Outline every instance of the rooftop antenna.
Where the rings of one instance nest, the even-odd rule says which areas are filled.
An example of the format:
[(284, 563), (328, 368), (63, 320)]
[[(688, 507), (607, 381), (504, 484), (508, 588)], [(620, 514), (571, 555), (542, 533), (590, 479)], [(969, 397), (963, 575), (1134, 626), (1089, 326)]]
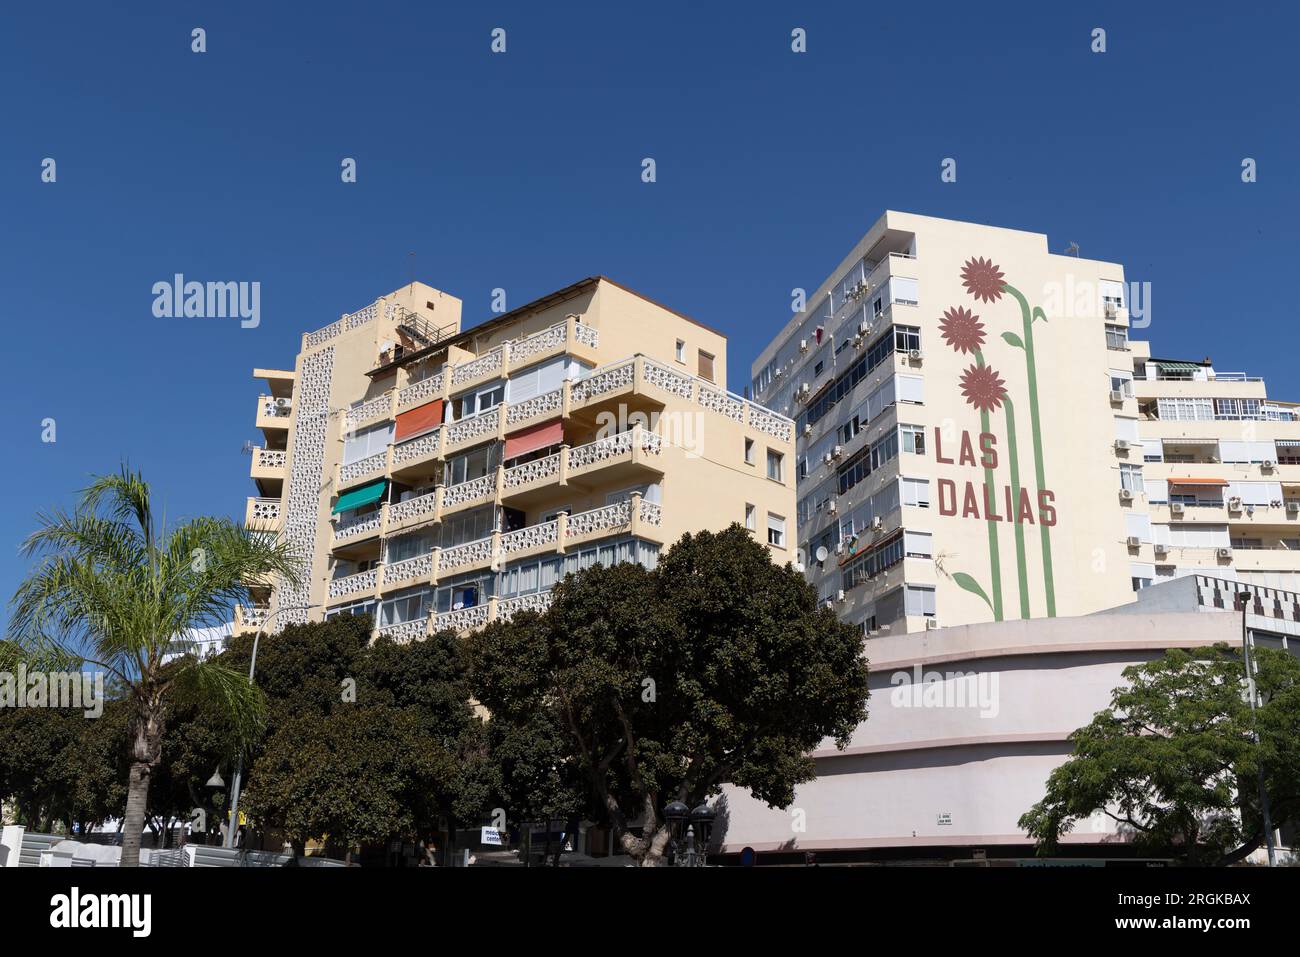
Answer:
[(415, 252), (411, 250), (408, 254), (408, 260), (410, 280), (410, 284), (413, 288), (415, 269)]
[(1065, 248), (1065, 254), (1077, 257), (1079, 256), (1080, 248), (1079, 243), (1071, 241)]

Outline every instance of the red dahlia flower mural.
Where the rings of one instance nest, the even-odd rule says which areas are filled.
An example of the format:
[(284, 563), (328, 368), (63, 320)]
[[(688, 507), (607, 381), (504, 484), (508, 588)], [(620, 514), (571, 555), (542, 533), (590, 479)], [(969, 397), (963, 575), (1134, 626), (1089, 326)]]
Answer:
[(969, 404), (982, 412), (988, 412), (1000, 407), (1003, 400), (1006, 396), (1005, 381), (989, 366), (969, 366), (961, 377), (962, 392)]
[(969, 260), (964, 264), (961, 275), (963, 285), (974, 298), (987, 302), (997, 301), (1003, 295), (1004, 275), (994, 263), (981, 257), (976, 257)]
[(942, 336), (954, 350), (963, 353), (971, 353), (979, 351), (985, 342), (984, 325), (979, 321), (979, 317), (963, 307), (954, 307), (945, 311), (939, 326)]

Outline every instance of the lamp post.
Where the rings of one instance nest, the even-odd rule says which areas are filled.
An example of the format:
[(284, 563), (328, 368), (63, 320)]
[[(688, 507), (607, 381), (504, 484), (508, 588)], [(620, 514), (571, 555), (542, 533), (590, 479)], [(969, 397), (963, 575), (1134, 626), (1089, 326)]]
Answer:
[[(664, 815), (672, 836), (672, 859), (675, 866), (696, 867), (706, 866), (707, 852), (716, 811), (704, 801), (692, 811), (682, 801), (673, 801), (664, 808)], [(697, 831), (700, 843), (697, 849)]]
[[(231, 803), (227, 832), (223, 841), (223, 848), (233, 848), (238, 826), (238, 804), (241, 785), (243, 751), (237, 755), (231, 791)], [(249, 671), (249, 683), (253, 683), (258, 648), (261, 636), (274, 618), (285, 612), (309, 610), (320, 606), (312, 604), (307, 605), (280, 607), (266, 617), (255, 633)]]
[[(1243, 590), (1237, 593), (1236, 597), (1242, 608), (1242, 631), (1243, 653), (1248, 693), (1252, 718), (1252, 735), (1258, 751), (1260, 743), (1257, 722), (1257, 695), (1254, 678), (1255, 664), (1252, 658), (1253, 640), (1247, 625), (1247, 616), (1249, 605), (1254, 596), (1252, 592)], [(1269, 867), (1275, 866), (1275, 852), (1274, 837), (1262, 763), (1257, 761), (1259, 799)]]

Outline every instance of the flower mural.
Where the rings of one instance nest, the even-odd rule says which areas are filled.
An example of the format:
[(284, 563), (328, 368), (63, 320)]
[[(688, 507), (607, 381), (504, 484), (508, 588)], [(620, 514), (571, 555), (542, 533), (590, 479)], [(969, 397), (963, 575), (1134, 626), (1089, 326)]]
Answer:
[(1001, 298), (1004, 288), (1004, 275), (994, 263), (981, 257), (976, 257), (969, 260), (964, 264), (961, 275), (963, 285), (974, 298), (987, 302), (994, 302)]
[(968, 404), (983, 412), (990, 412), (1000, 407), (1007, 395), (1004, 381), (991, 366), (972, 365), (961, 375), (962, 392)]
[(985, 327), (971, 311), (962, 307), (956, 307), (946, 310), (939, 324), (941, 335), (953, 349), (963, 354), (979, 352), (985, 341)]

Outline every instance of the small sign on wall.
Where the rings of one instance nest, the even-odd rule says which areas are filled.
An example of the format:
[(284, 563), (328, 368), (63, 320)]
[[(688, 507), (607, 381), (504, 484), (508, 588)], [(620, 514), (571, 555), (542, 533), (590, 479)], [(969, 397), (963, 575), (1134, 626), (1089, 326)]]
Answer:
[(950, 812), (941, 812), (937, 814), (937, 824), (940, 826), (950, 826), (952, 822)]

